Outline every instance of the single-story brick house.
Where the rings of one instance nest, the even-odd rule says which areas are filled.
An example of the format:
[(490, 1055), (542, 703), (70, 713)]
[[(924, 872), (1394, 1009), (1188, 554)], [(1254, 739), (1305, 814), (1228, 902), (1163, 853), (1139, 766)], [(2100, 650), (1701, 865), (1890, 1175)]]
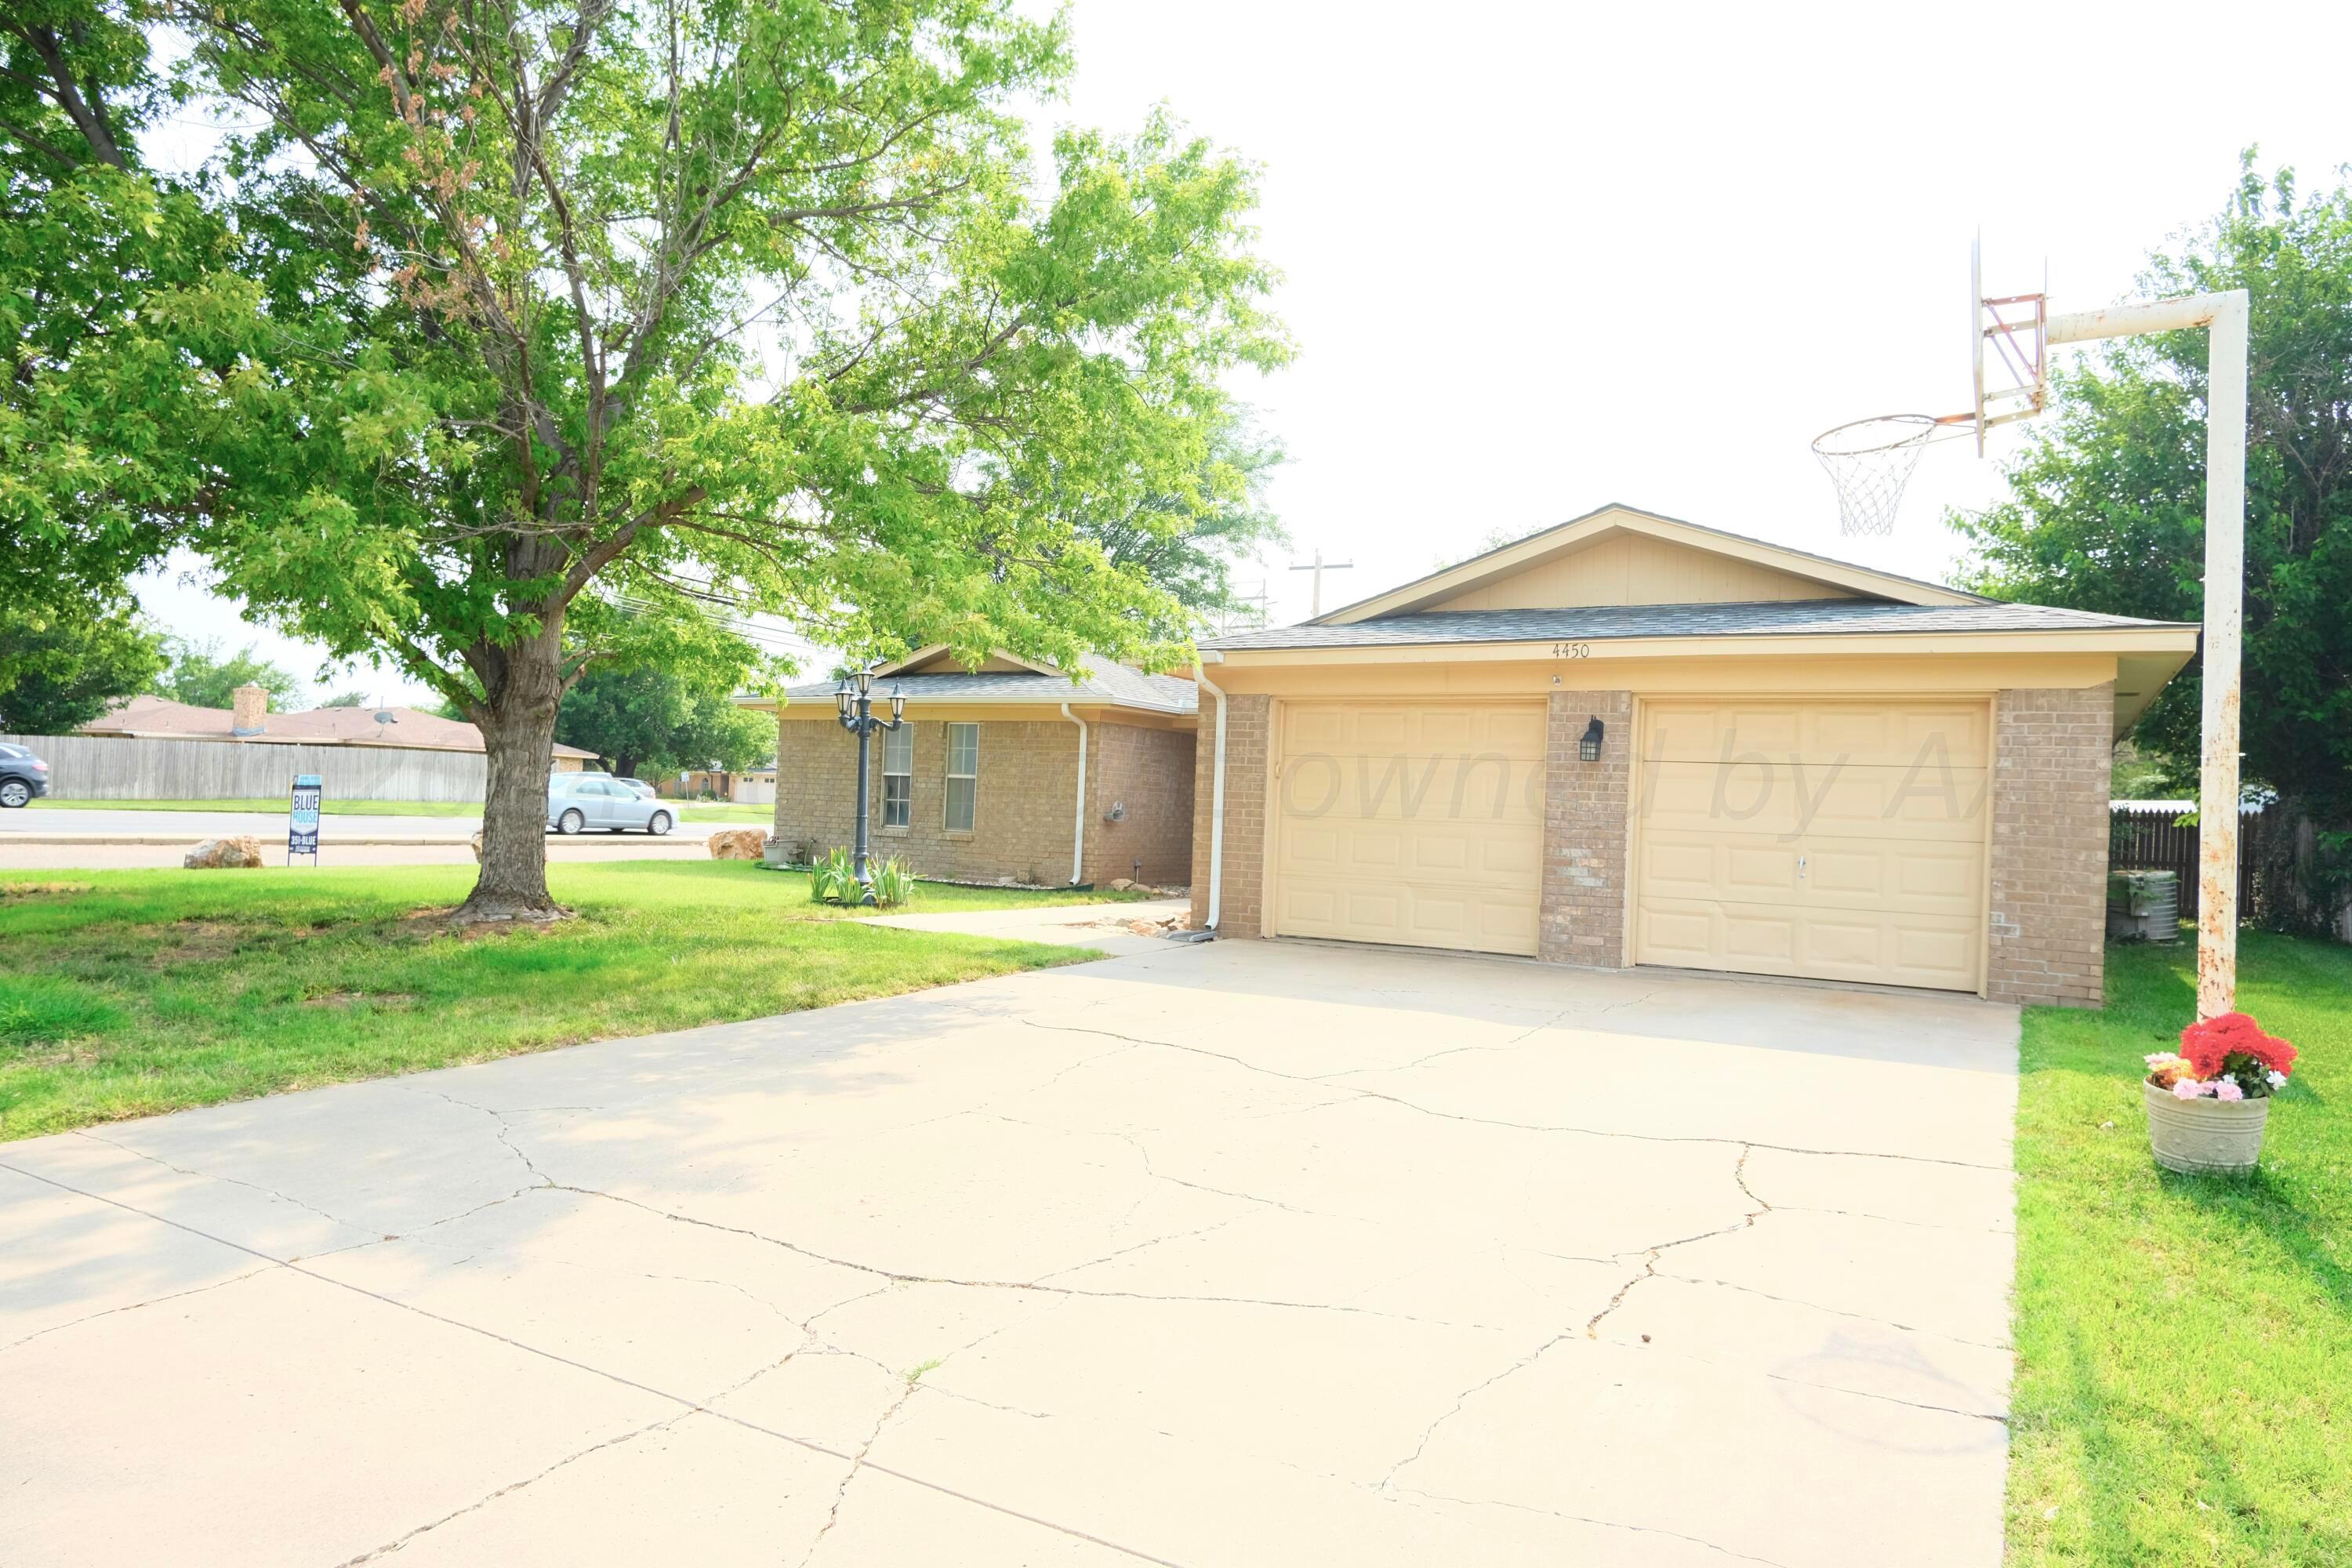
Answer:
[(1949, 989), (2006, 1001), (2095, 1006), (2101, 1003), (2110, 748), (2196, 649), (2199, 628), (1984, 598), (1613, 505), (1296, 626), (1239, 633), (1203, 643), (1192, 883), (1195, 919), (1225, 937), (1296, 936), (1491, 952), (1611, 969), (1641, 964)]
[[(1189, 678), (1147, 674), (1107, 660), (1078, 675), (1001, 654), (969, 671), (942, 648), (930, 647), (876, 670), (877, 711), (893, 688), (907, 694), (906, 725), (872, 738), (869, 810), (875, 855), (905, 858), (920, 875), (949, 879), (1042, 885), (1099, 884), (1125, 877), (1157, 885), (1183, 884), (1192, 865), (1195, 686)], [(744, 705), (776, 710), (779, 730), (772, 858), (850, 845), (855, 832), (856, 738), (840, 727), (831, 682), (793, 688), (784, 702), (742, 698)]]

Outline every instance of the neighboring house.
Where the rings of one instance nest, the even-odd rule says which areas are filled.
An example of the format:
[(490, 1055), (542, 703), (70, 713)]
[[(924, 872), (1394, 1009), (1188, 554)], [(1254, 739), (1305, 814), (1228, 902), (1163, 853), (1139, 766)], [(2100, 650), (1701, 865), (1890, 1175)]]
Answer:
[(1297, 936), (1491, 952), (1608, 969), (1639, 964), (1930, 987), (2017, 1002), (2095, 1006), (2101, 1004), (2110, 747), (2195, 651), (2197, 626), (2004, 603), (1612, 505), (1298, 626), (1234, 634), (1204, 643), (1192, 892), (1196, 920), (1227, 937)]
[[(135, 696), (100, 719), (81, 726), (79, 734), (173, 740), (340, 746), (483, 753), (485, 747), (478, 727), (408, 708), (326, 708), (294, 713), (269, 713), (265, 689), (250, 685), (235, 689), (233, 710), (200, 708), (150, 695)], [(560, 744), (553, 747), (553, 771), (580, 771), (595, 760), (595, 753)], [(394, 722), (380, 722), (378, 713), (390, 713)]]
[[(906, 725), (873, 736), (869, 798), (874, 853), (903, 857), (923, 876), (960, 880), (1096, 885), (1129, 876), (1151, 884), (1183, 883), (1192, 862), (1195, 687), (1188, 678), (1149, 675), (1106, 661), (1082, 676), (1000, 655), (970, 671), (935, 647), (877, 668), (873, 692), (881, 713), (894, 687), (907, 694)], [(778, 712), (779, 742), (775, 778), (775, 857), (850, 844), (854, 835), (857, 739), (839, 726), (832, 682), (792, 688), (784, 700), (741, 698), (742, 705)]]

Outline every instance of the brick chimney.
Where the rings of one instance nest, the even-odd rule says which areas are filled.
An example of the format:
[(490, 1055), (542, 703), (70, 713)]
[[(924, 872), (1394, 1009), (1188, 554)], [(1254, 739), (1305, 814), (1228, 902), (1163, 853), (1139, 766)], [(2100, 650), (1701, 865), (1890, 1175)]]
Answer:
[(242, 737), (261, 734), (265, 730), (268, 693), (258, 685), (247, 684), (235, 689), (233, 695), (232, 734)]

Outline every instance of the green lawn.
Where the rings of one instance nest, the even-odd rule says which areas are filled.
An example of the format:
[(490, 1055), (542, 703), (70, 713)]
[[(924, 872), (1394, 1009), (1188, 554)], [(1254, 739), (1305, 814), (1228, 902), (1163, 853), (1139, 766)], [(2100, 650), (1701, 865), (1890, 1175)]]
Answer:
[[(29, 803), (31, 809), (170, 812), (253, 812), (284, 815), (289, 807), (286, 797), (205, 800), (71, 800), (46, 797)], [(339, 800), (330, 796), (321, 806), (322, 815), (478, 818), (482, 810), (478, 803)], [(681, 801), (670, 803), (681, 821), (766, 824), (773, 819), (774, 806), (719, 802)]]
[(2303, 1052), (2290, 1088), (2273, 1103), (2262, 1167), (2250, 1181), (2173, 1176), (2152, 1164), (2138, 1085), (2145, 1053), (2172, 1047), (2193, 1010), (2194, 946), (2110, 948), (2104, 1014), (2034, 1009), (2025, 1015), (2016, 1155), (2019, 1176), (2018, 1361), (2008, 1502), (2009, 1562), (2164, 1568), (2352, 1563), (2352, 948), (2247, 933), (2241, 947), (2240, 1006)]
[[(551, 928), (442, 933), (430, 916), (460, 901), (476, 875), (472, 866), (236, 871), (0, 872), (0, 1141), (317, 1084), (406, 1072), (602, 1037), (641, 1034), (803, 1009), (1072, 961), (1091, 951), (878, 927), (809, 900), (807, 879), (740, 862), (629, 861), (551, 867), (551, 889), (582, 917)], [(923, 884), (905, 913), (1120, 899)]]

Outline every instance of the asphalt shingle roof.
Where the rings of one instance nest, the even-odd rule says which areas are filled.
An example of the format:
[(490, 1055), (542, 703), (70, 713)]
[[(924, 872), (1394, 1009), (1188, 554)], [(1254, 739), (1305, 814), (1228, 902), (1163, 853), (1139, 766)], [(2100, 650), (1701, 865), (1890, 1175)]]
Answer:
[[(1144, 674), (1128, 667), (1106, 661), (1076, 681), (1066, 675), (1012, 672), (925, 674), (879, 677), (874, 684), (877, 696), (896, 686), (904, 689), (911, 706), (926, 701), (1085, 701), (1106, 702), (1161, 712), (1192, 713), (1197, 709), (1197, 691), (1190, 679)], [(792, 702), (832, 703), (835, 682), (791, 687), (787, 694)]]
[(1348, 625), (1304, 625), (1237, 633), (1201, 643), (1203, 648), (1223, 650), (1402, 646), (1461, 643), (1580, 641), (1662, 637), (2027, 632), (2171, 626), (2180, 625), (2048, 606), (1998, 603), (1928, 605), (1853, 599), (1719, 604), (1586, 606), (1515, 610), (1430, 612), (1370, 619)]

